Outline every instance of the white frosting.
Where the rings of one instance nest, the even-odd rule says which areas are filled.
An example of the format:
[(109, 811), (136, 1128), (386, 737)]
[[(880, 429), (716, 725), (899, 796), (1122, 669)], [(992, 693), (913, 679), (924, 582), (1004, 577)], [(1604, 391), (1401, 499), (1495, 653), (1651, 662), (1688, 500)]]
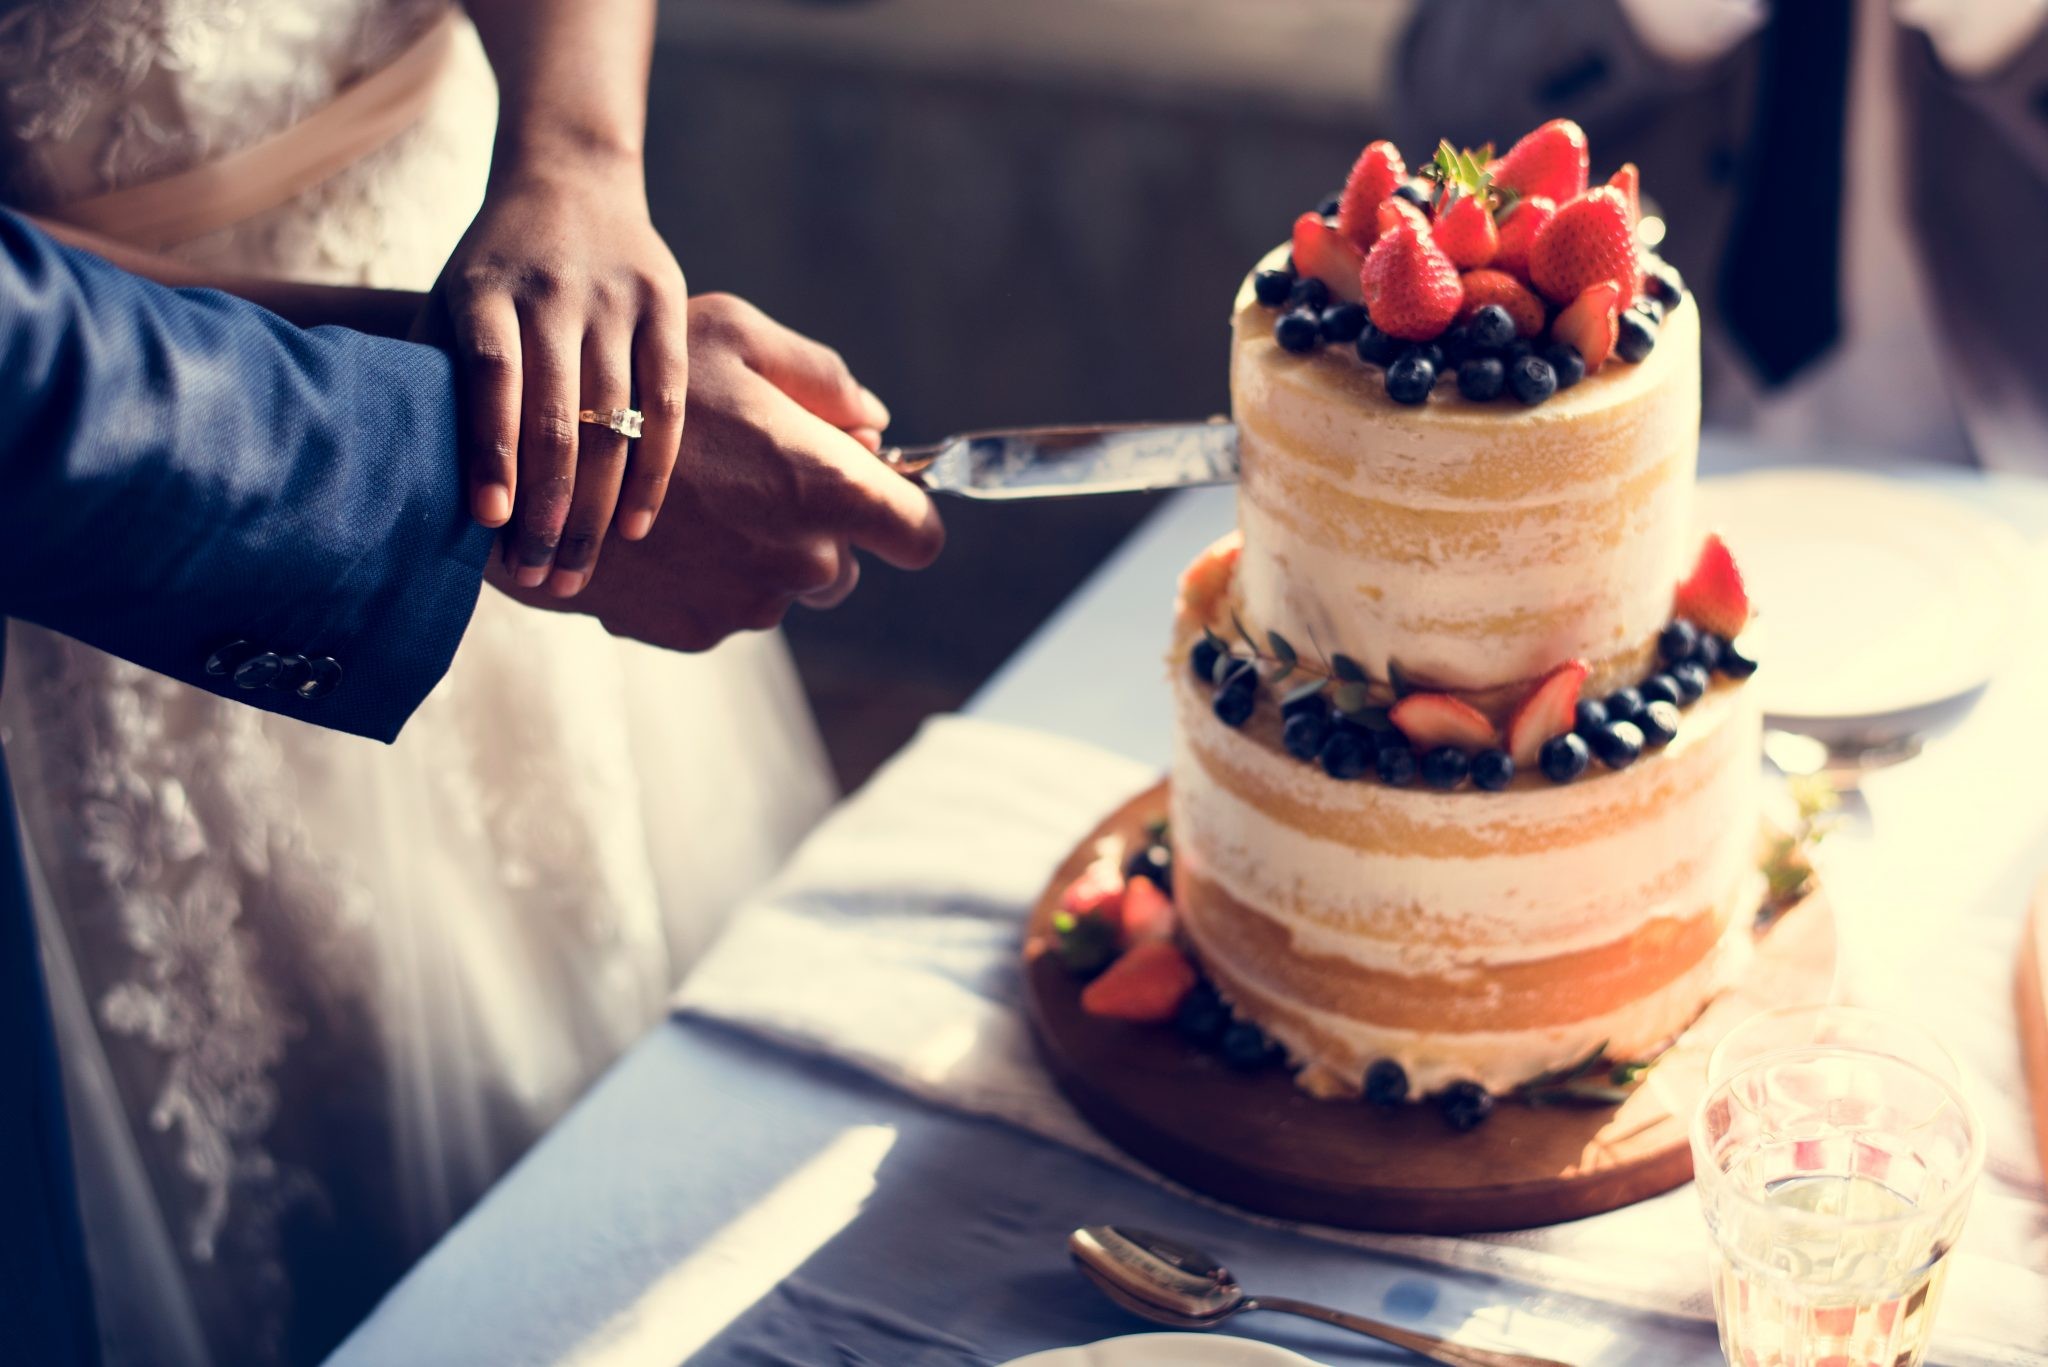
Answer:
[[(1288, 1023), (1260, 1014), (1260, 1024), (1287, 1049), (1291, 1059), (1334, 1080), (1353, 1093), (1361, 1086), (1366, 1061), (1384, 1057), (1401, 1062), (1415, 1096), (1437, 1091), (1459, 1080), (1473, 1080), (1495, 1093), (1505, 1093), (1537, 1074), (1577, 1063), (1603, 1044), (1608, 1057), (1618, 1061), (1641, 1060), (1683, 1032), (1710, 999), (1740, 977), (1753, 953), (1752, 910), (1761, 902), (1762, 878), (1755, 874), (1741, 881), (1731, 899), (1735, 914), (1717, 947), (1696, 965), (1658, 989), (1615, 1010), (1564, 1025), (1520, 1030), (1455, 1033), (1415, 1031), (1371, 1024), (1309, 1006), (1255, 981), (1252, 985), (1343, 1044), (1356, 1066), (1342, 1066), (1320, 1056)], [(1198, 930), (1190, 927), (1198, 951), (1202, 947)]]

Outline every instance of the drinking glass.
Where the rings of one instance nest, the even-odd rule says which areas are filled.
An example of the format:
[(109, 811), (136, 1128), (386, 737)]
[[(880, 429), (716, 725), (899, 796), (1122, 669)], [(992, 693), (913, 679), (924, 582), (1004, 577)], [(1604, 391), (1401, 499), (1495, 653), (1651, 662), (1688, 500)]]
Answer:
[(1843, 1007), (1803, 1007), (1764, 1012), (1733, 1029), (1709, 1058), (1708, 1085), (1691, 1130), (1696, 1179), (1711, 1237), (1714, 1294), (1723, 1352), (1733, 1367), (1918, 1367), (1926, 1350), (1945, 1274), (1945, 1258), (1960, 1233), (1983, 1157), (1983, 1131), (1957, 1084), (1955, 1064), (1931, 1036), (1879, 1013)]

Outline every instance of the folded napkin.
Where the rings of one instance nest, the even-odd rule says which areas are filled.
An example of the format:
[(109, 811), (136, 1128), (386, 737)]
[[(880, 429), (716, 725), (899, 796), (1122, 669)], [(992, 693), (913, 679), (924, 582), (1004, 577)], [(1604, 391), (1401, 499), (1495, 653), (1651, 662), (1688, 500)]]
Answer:
[[(1080, 743), (990, 722), (954, 717), (932, 720), (905, 750), (819, 828), (679, 990), (674, 1006), (798, 1049), (850, 1063), (928, 1102), (1003, 1121), (1173, 1187), (1096, 1134), (1061, 1097), (1036, 1055), (1021, 1004), (1020, 942), (1024, 917), (1055, 867), (1104, 815), (1157, 778), (1149, 767)], [(1711, 1320), (1713, 1312), (1702, 1257), (1671, 1252), (1704, 1247), (1696, 1196), (1684, 1189), (1618, 1211), (1545, 1229), (1472, 1237), (1394, 1236), (1290, 1225), (1318, 1238), (1501, 1277), (1609, 1303)], [(1941, 1361), (1962, 1364), (2038, 1364), (2048, 1339), (2048, 1215), (2022, 1132), (1997, 1136), (1993, 1149), (2011, 1160), (1981, 1188), (1948, 1284), (1936, 1342)], [(2009, 994), (2009, 970), (1982, 981), (1981, 948), (1957, 937), (1956, 960), (1971, 976), (1916, 975), (1973, 1001)], [(2025, 1116), (2008, 1108), (1990, 1118), (2008, 1130)], [(2016, 1088), (2016, 1076), (1994, 1078), (1984, 1092)]]

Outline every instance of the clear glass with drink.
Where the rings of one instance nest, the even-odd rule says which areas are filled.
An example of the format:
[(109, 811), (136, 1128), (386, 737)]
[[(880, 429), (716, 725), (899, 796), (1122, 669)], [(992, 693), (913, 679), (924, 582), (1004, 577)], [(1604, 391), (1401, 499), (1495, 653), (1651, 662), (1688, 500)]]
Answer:
[(1960, 1233), (1983, 1157), (1982, 1128), (1959, 1089), (1953, 1060), (1926, 1034), (1878, 1013), (1822, 1006), (1766, 1012), (1739, 1025), (1717, 1047), (1709, 1063), (1708, 1089), (1691, 1128), (1696, 1179), (1711, 1237), (1714, 1289), (1722, 1347), (1732, 1367), (1917, 1367), (1926, 1351), (1945, 1273), (1945, 1258)]

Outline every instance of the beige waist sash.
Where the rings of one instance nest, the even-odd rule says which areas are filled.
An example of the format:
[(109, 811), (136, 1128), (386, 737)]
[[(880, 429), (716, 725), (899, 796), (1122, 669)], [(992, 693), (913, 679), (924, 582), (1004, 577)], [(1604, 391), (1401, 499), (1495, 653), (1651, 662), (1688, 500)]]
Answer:
[(421, 119), (453, 61), (459, 12), (453, 8), (389, 64), (353, 83), (308, 117), (246, 148), (172, 176), (103, 193), (44, 211), (45, 216), (137, 247), (158, 248), (190, 240), (246, 220), (285, 203), (378, 150)]

